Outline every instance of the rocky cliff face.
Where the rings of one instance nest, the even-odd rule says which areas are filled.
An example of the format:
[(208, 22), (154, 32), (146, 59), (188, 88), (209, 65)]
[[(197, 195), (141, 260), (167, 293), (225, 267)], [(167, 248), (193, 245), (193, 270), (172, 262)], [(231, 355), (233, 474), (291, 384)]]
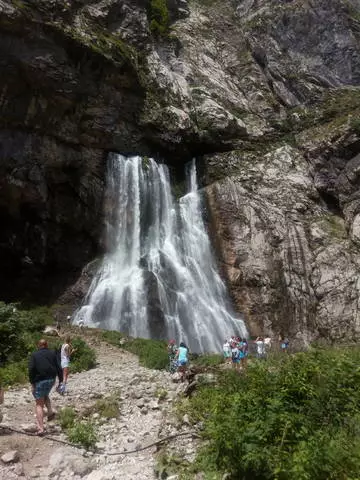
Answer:
[[(1, 291), (8, 297), (23, 295), (31, 289), (56, 299), (75, 279), (84, 265), (102, 251), (104, 171), (108, 151), (159, 156), (174, 164), (181, 164), (193, 156), (203, 156), (205, 171), (203, 180), (209, 202), (214, 238), (234, 300), (253, 332), (286, 333), (306, 342), (320, 335), (335, 338), (359, 336), (358, 293), (360, 218), (358, 187), (360, 50), (360, 0), (239, 0), (231, 1), (203, 0), (49, 0), (0, 0), (1, 74), (0, 83), (0, 213), (2, 225), (0, 236)], [(63, 299), (83, 292), (78, 283)]]

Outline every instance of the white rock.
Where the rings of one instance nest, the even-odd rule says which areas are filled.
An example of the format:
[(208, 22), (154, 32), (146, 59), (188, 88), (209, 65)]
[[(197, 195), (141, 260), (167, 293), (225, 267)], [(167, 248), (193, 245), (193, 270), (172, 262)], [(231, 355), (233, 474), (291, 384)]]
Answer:
[(14, 450), (12, 451), (7, 452), (1, 456), (1, 461), (6, 464), (18, 462), (19, 460), (19, 456), (18, 451)]

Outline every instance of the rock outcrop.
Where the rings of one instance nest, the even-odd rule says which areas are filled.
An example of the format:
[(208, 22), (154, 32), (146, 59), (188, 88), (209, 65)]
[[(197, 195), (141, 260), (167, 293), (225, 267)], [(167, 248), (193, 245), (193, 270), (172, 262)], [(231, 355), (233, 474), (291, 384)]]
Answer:
[[(158, 156), (177, 166), (193, 156), (205, 156), (204, 178), (218, 249), (236, 306), (243, 312), (253, 333), (282, 331), (306, 342), (318, 336), (337, 338), (358, 336), (357, 283), (360, 237), (360, 203), (357, 195), (359, 154), (360, 8), (359, 0), (241, 0), (231, 1), (141, 0), (38, 0), (0, 0), (0, 26), (2, 75), (0, 79), (0, 217), (2, 225), (0, 236), (0, 289), (4, 298), (19, 298), (29, 294), (53, 300), (65, 292), (61, 301), (75, 302), (87, 287), (83, 276), (73, 290), (65, 288), (74, 283), (83, 267), (102, 253), (104, 173), (108, 151)], [(84, 269), (87, 277), (92, 268)]]

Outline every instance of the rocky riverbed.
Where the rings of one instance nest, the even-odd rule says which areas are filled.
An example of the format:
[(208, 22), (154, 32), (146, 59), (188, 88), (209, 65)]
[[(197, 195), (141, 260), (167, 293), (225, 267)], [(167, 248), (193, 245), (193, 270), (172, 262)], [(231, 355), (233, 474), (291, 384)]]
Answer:
[[(12, 462), (0, 462), (0, 479), (7, 480), (36, 478), (40, 480), (51, 479), (57, 480), (64, 479), (85, 480), (138, 479), (148, 480), (159, 478), (156, 468), (156, 459), (157, 445), (125, 456), (122, 452), (138, 449), (156, 441), (162, 437), (192, 429), (185, 421), (179, 422), (172, 413), (174, 400), (182, 389), (182, 386), (173, 381), (167, 372), (151, 370), (141, 367), (136, 356), (117, 348), (92, 339), (90, 342), (97, 352), (98, 366), (92, 370), (71, 375), (68, 394), (64, 398), (53, 391), (51, 398), (56, 411), (66, 406), (73, 406), (77, 412), (82, 412), (94, 405), (97, 399), (119, 392), (120, 407), (119, 417), (106, 420), (98, 413), (93, 413), (91, 417), (98, 432), (97, 453), (87, 452), (83, 449), (63, 445), (53, 440), (20, 434), (0, 434), (0, 457), (12, 451), (18, 452)], [(29, 386), (18, 386), (7, 391), (2, 411), (4, 416), (3, 423), (16, 429), (31, 431), (35, 424), (34, 405)], [(175, 438), (175, 444), (180, 453), (190, 459), (194, 457), (196, 439), (191, 437)], [(67, 440), (56, 420), (47, 424), (49, 434), (53, 439)], [(117, 451), (119, 455), (109, 455)]]

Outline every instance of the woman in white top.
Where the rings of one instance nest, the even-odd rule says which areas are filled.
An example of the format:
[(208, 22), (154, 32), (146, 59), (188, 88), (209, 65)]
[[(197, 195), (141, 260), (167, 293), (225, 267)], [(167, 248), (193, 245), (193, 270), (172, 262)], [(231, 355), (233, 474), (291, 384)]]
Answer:
[(265, 356), (265, 346), (264, 339), (261, 337), (257, 337), (257, 338), (255, 341), (256, 346), (257, 350), (257, 358), (264, 358)]
[(71, 341), (71, 337), (67, 336), (64, 343), (61, 348), (61, 366), (63, 373), (63, 380), (62, 384), (60, 388), (60, 393), (65, 393), (66, 389), (66, 385), (68, 380), (69, 372), (70, 358), (71, 354), (76, 350), (72, 348)]

